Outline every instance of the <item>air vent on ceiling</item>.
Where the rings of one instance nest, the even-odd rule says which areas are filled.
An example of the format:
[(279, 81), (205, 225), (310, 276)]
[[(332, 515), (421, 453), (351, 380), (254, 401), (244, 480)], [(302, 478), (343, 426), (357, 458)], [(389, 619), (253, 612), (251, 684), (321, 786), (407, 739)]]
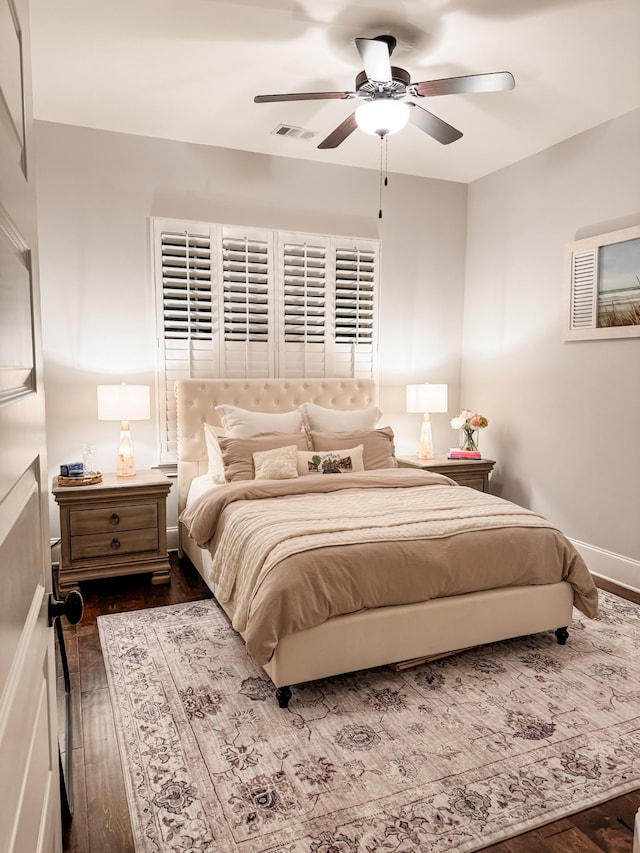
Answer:
[(290, 137), (291, 138), (296, 138), (304, 140), (314, 138), (317, 134), (317, 132), (302, 128), (283, 124), (278, 124), (271, 132), (273, 135)]

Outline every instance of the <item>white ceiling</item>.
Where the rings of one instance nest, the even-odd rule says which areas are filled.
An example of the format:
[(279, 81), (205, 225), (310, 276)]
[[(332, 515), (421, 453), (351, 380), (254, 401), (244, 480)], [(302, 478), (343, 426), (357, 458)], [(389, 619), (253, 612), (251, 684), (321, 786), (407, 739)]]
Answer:
[[(351, 90), (362, 64), (352, 39), (390, 33), (399, 41), (391, 62), (407, 69), (413, 82), (444, 77), (507, 70), (515, 74), (516, 90), (492, 94), (454, 95), (419, 100), (422, 105), (463, 132), (463, 138), (444, 147), (411, 125), (389, 139), (388, 170), (467, 183), (640, 106), (640, 0), (364, 0), (115, 0), (30, 0), (31, 14), (34, 114), (37, 119), (344, 165), (378, 168), (380, 152), (379, 140), (358, 130), (335, 150), (318, 150), (316, 145), (348, 115), (359, 101), (335, 100), (254, 104), (254, 94)], [(270, 132), (281, 122), (318, 132), (309, 140), (273, 136)]]

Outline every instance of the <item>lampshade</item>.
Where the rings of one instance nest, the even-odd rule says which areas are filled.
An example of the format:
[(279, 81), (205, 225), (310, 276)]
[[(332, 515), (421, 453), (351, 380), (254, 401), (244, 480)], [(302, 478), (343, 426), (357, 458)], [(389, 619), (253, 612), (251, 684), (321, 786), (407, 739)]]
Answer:
[(121, 421), (146, 420), (150, 419), (150, 391), (149, 386), (141, 385), (128, 385), (124, 383), (118, 385), (97, 385), (98, 409), (98, 420), (117, 420)]
[(364, 103), (355, 110), (355, 118), (359, 128), (368, 133), (383, 136), (397, 132), (405, 126), (409, 118), (410, 109), (407, 104), (390, 98), (378, 98)]
[(132, 477), (136, 474), (129, 421), (134, 420), (148, 420), (150, 416), (150, 391), (149, 386), (141, 385), (127, 385), (123, 383), (119, 385), (97, 385), (98, 413), (98, 420), (116, 420), (121, 422), (117, 467), (117, 477)]
[(423, 416), (418, 454), (419, 458), (428, 460), (433, 458), (433, 445), (430, 418), (430, 412), (446, 412), (448, 407), (448, 386), (444, 384), (435, 384), (426, 383), (406, 386), (406, 406), (407, 412), (422, 412)]
[(424, 384), (406, 385), (406, 411), (423, 413), (444, 412), (448, 411), (448, 386), (445, 384), (438, 384), (422, 383)]

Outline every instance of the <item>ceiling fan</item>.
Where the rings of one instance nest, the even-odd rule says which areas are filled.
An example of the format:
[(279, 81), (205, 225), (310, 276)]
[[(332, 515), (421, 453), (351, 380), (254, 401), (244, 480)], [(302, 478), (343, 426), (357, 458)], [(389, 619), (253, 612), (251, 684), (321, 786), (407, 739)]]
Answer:
[(407, 95), (418, 98), (440, 95), (506, 91), (514, 88), (515, 80), (510, 72), (485, 73), (412, 83), (409, 73), (404, 69), (390, 65), (390, 57), (396, 45), (396, 39), (390, 35), (380, 35), (373, 38), (356, 38), (355, 43), (364, 67), (355, 80), (355, 91), (275, 94), (255, 96), (254, 102), (259, 103), (284, 101), (358, 98), (365, 101), (318, 145), (319, 149), (337, 148), (358, 126), (366, 132), (384, 137), (403, 128), (409, 120), (421, 130), (445, 146), (463, 136), (461, 132), (414, 102), (404, 100)]

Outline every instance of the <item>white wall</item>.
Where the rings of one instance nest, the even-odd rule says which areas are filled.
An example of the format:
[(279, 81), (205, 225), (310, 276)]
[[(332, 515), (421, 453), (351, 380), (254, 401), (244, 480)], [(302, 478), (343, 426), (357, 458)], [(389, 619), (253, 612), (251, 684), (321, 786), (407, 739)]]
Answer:
[(572, 241), (640, 223), (640, 113), (639, 109), (469, 185), (469, 195), (462, 387), (462, 405), (481, 411), (491, 423), (481, 436), (482, 450), (497, 460), (492, 490), (551, 518), (567, 535), (577, 541), (591, 569), (640, 590), (640, 338), (562, 343), (561, 339), (565, 244)]
[[(380, 405), (386, 422), (395, 428), (399, 452), (415, 452), (422, 416), (405, 414), (405, 383), (427, 381), (449, 383), (452, 415), (457, 410), (460, 369), (467, 185), (390, 174), (382, 221), (378, 219), (378, 176), (375, 172), (41, 122), (36, 122), (37, 171), (48, 450), (52, 478), (61, 462), (79, 458), (82, 441), (96, 441), (99, 468), (114, 471), (118, 424), (97, 421), (96, 384), (123, 381), (153, 384), (156, 350), (148, 223), (150, 215), (322, 233), (381, 238)], [(155, 422), (132, 423), (137, 468), (157, 464)], [(434, 443), (441, 453), (450, 447), (452, 437), (447, 415), (433, 415)], [(57, 507), (51, 502), (52, 536), (59, 529)], [(169, 505), (169, 526), (175, 525), (175, 490)], [(389, 144), (389, 167), (393, 170), (393, 140)]]

